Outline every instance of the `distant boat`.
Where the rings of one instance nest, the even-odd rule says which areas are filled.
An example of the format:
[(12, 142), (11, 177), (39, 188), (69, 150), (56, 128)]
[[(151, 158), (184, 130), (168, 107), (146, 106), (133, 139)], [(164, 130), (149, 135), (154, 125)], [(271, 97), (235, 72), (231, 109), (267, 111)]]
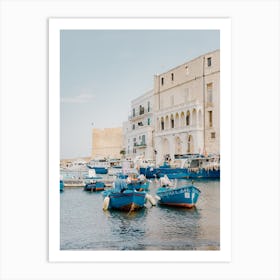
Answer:
[(96, 173), (95, 169), (89, 169), (88, 172), (88, 174), (84, 176), (84, 180), (85, 184), (84, 189), (85, 191), (89, 191), (93, 192), (94, 191), (100, 191), (104, 190), (105, 186), (105, 183), (101, 180), (103, 180), (103, 177), (101, 176), (97, 176)]
[(108, 168), (110, 167), (110, 163), (105, 159), (92, 159), (87, 165), (87, 166), (89, 169), (93, 169), (95, 170), (97, 174), (107, 174), (108, 172)]
[(135, 190), (140, 191), (138, 190), (143, 190), (147, 191), (149, 189), (149, 185), (150, 183), (143, 174), (139, 174), (136, 169), (134, 169), (127, 170), (127, 173), (118, 173), (117, 176), (118, 179), (126, 179), (127, 189), (131, 190)]
[(111, 190), (107, 190), (102, 193), (104, 198), (103, 205), (103, 210), (111, 209), (115, 209), (125, 211), (134, 211), (144, 207), (146, 202), (150, 201), (152, 205), (155, 205), (155, 200), (145, 191), (138, 191), (135, 189), (129, 189), (127, 184), (124, 179), (117, 179), (114, 184), (114, 188)]
[(194, 154), (196, 155), (188, 155), (187, 157), (183, 158), (176, 159), (172, 166), (166, 162), (160, 167), (152, 167), (140, 168), (140, 174), (144, 174), (148, 178), (157, 178), (162, 177), (166, 175), (171, 179), (183, 179), (192, 178), (211, 179), (220, 178), (220, 161), (219, 156), (212, 155), (207, 157), (202, 155)]
[(90, 192), (97, 191), (103, 191), (105, 188), (105, 183), (100, 181), (91, 181), (93, 182), (86, 183), (84, 187), (84, 190), (87, 191), (92, 191)]
[(156, 195), (159, 204), (164, 205), (180, 207), (190, 208), (194, 207), (197, 202), (198, 199), (200, 194), (200, 190), (194, 186), (192, 185), (188, 185), (190, 186), (172, 187), (161, 187), (157, 190)]
[(63, 180), (60, 180), (60, 192), (63, 192), (64, 190), (64, 184)]
[(139, 172), (141, 174), (145, 175), (146, 178), (151, 179), (155, 178), (159, 178), (160, 176), (159, 177), (160, 172), (159, 168), (155, 168), (154, 166), (146, 166), (144, 167), (140, 167)]
[(73, 179), (64, 179), (64, 187), (84, 187), (85, 185), (85, 184), (84, 180), (80, 179), (75, 179), (75, 178)]
[(86, 170), (86, 161), (85, 161), (81, 159), (76, 159), (78, 160), (71, 161), (71, 160), (67, 162), (62, 165), (61, 166), (61, 170), (70, 171), (81, 171)]
[(88, 172), (88, 174), (83, 177), (85, 180), (94, 180), (101, 179), (104, 177), (100, 176), (97, 176), (96, 174), (96, 170), (94, 169), (89, 169)]
[(187, 159), (185, 163), (184, 162), (184, 166), (187, 170), (188, 176), (188, 178), (193, 178), (212, 179), (216, 179), (220, 178), (220, 157), (215, 155), (211, 155), (207, 156), (199, 156), (192, 158)]

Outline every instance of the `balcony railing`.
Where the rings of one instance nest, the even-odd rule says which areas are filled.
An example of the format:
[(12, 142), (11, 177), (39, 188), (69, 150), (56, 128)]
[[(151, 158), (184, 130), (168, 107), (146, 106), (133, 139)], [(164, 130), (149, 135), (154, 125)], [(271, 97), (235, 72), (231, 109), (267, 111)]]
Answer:
[(147, 146), (148, 145), (144, 142), (140, 142), (142, 143), (134, 143), (134, 147), (135, 147), (138, 148), (136, 147), (142, 148)]
[(141, 117), (148, 114), (152, 113), (152, 108), (149, 108), (149, 112), (148, 109), (143, 108), (143, 110), (142, 108), (139, 112), (135, 112), (137, 113), (131, 115), (127, 118), (129, 118), (129, 120), (136, 118)]

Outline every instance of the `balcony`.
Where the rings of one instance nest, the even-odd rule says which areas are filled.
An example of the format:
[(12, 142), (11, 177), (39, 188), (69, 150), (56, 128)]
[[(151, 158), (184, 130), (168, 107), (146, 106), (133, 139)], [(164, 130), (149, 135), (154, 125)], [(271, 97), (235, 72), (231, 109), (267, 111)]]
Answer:
[(134, 120), (138, 118), (140, 118), (147, 115), (152, 113), (152, 108), (149, 108), (149, 112), (147, 108), (145, 109), (146, 108), (141, 108), (141, 110), (136, 112), (128, 117), (129, 120)]
[(144, 142), (140, 142), (142, 143), (134, 143), (134, 147), (137, 148), (146, 148), (147, 146), (148, 145)]

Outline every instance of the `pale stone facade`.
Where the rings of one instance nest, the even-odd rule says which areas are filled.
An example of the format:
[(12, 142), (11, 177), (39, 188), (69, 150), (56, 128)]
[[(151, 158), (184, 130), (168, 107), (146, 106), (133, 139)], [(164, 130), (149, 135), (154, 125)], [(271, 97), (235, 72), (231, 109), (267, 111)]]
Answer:
[(133, 159), (138, 156), (144, 156), (145, 158), (152, 159), (154, 158), (154, 145), (153, 141), (154, 121), (153, 107), (154, 105), (154, 94), (153, 90), (147, 92), (131, 102), (131, 114), (127, 123), (126, 121), (123, 126), (124, 130), (124, 145), (126, 152), (126, 156)]
[(91, 158), (119, 158), (121, 157), (120, 152), (122, 150), (123, 146), (123, 132), (121, 127), (117, 127), (119, 128), (108, 128), (100, 129), (94, 128), (92, 131), (92, 153)]
[(154, 140), (156, 153), (156, 160), (159, 164), (167, 155), (173, 160), (176, 154), (199, 153), (214, 153), (219, 154), (220, 146), (220, 52), (217, 50), (194, 59), (164, 73), (155, 76), (154, 81), (154, 93), (155, 101), (154, 108), (155, 130)]

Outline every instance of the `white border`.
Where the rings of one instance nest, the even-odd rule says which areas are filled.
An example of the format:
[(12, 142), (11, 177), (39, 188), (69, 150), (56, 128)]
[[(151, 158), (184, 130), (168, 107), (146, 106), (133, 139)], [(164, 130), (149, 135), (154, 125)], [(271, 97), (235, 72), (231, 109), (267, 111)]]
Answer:
[(231, 167), (231, 46), (231, 20), (227, 18), (202, 19), (198, 18), (98, 18), (94, 19), (49, 19), (49, 185), (54, 186), (58, 184), (59, 176), (59, 148), (60, 142), (59, 138), (60, 130), (59, 124), (60, 84), (60, 30), (65, 30), (69, 29), (74, 30), (82, 29), (86, 30), (95, 29), (108, 29), (112, 30), (127, 29), (135, 30), (150, 29), (168, 30), (177, 29), (192, 29), (196, 30), (201, 29), (220, 29), (220, 59), (221, 79), (220, 83), (221, 101), (221, 163), (222, 167), (221, 178), (221, 216), (220, 225), (221, 231), (220, 237), (221, 239), (219, 251), (136, 251), (86, 251), (60, 251), (60, 217), (59, 213), (60, 209), (59, 204), (60, 195), (56, 188), (49, 188), (49, 261), (56, 262), (68, 262), (72, 261), (81, 262), (110, 262), (116, 260), (123, 262), (201, 262), (209, 261), (214, 262), (229, 262), (231, 258)]

